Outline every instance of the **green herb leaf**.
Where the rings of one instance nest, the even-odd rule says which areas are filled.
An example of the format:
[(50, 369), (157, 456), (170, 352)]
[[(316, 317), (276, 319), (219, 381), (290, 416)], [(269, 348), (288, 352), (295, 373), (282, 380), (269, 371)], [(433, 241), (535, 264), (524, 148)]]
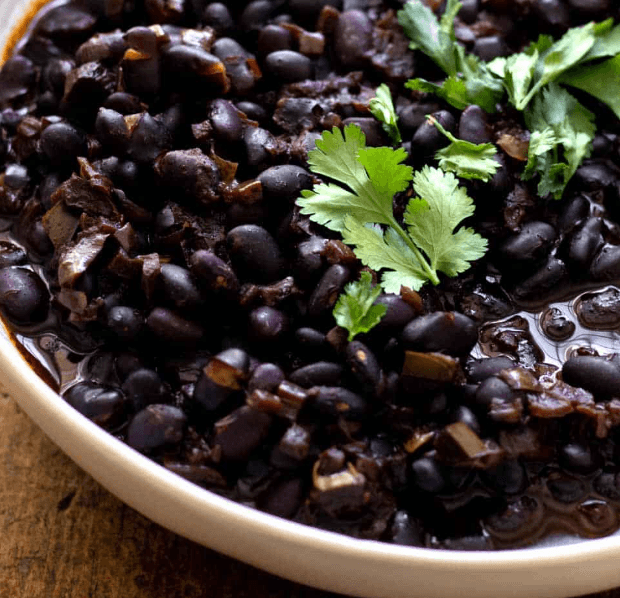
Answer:
[(410, 201), (403, 218), (408, 226), (408, 233), (416, 245), (421, 248), (429, 259), (433, 270), (442, 272), (450, 276), (454, 276), (470, 268), (469, 263), (483, 256), (487, 248), (487, 241), (469, 228), (458, 228), (463, 220), (473, 215), (475, 209), (473, 201), (463, 187), (459, 187), (457, 179), (451, 174), (427, 166), (414, 174), (413, 188), (419, 197)]
[[(387, 292), (399, 293), (401, 285), (418, 290), (425, 282), (439, 283), (438, 273), (442, 271), (452, 276), (468, 267), (468, 262), (481, 256), (486, 251), (486, 241), (469, 229), (455, 230), (462, 220), (473, 213), (473, 203), (452, 174), (445, 174), (437, 169), (426, 169), (416, 174), (414, 188), (424, 198), (411, 201), (406, 221), (409, 226), (408, 234), (393, 215), (392, 204), (394, 195), (406, 189), (413, 177), (412, 169), (402, 164), (407, 152), (387, 147), (366, 148), (363, 134), (358, 126), (350, 125), (343, 136), (338, 129), (324, 133), (309, 157), (310, 169), (345, 185), (348, 189), (332, 184), (321, 184), (311, 191), (303, 191), (298, 204), (309, 218), (343, 234), (344, 242), (356, 247), (356, 256), (366, 265), (375, 270), (385, 270), (381, 284)], [(379, 225), (388, 225), (386, 231)]]
[(615, 56), (620, 53), (620, 25), (613, 27), (613, 19), (609, 19), (595, 25), (595, 33), (597, 37), (596, 42), (585, 56), (581, 59), (580, 64), (586, 62), (606, 57)]
[(455, 52), (454, 19), (461, 7), (461, 3), (456, 0), (449, 0), (441, 24), (437, 19), (431, 9), (419, 0), (412, 0), (404, 5), (403, 9), (398, 12), (398, 21), (411, 41), (410, 48), (414, 50), (419, 49), (428, 56), (448, 75), (456, 75), (458, 71)]
[(471, 104), (468, 91), (464, 81), (454, 76), (450, 76), (440, 85), (428, 81), (420, 78), (410, 80), (404, 85), (408, 89), (425, 93), (433, 93), (445, 101), (459, 110), (463, 110)]
[(386, 305), (373, 305), (381, 292), (381, 287), (372, 285), (372, 275), (368, 272), (362, 272), (361, 276), (359, 281), (350, 283), (346, 286), (344, 291), (340, 296), (333, 311), (334, 317), (338, 325), (349, 331), (348, 341), (352, 341), (357, 334), (368, 332), (380, 322), (387, 310)]
[(554, 198), (560, 199), (566, 186), (583, 160), (590, 155), (596, 128), (594, 124), (594, 115), (582, 105), (568, 92), (556, 84), (551, 84), (535, 97), (533, 104), (525, 113), (525, 121), (532, 135), (528, 155), (528, 162), (523, 177), (525, 181), (537, 173), (541, 174), (538, 191), (541, 196), (552, 194)]
[(344, 227), (344, 218), (348, 213), (352, 213), (363, 222), (389, 224), (393, 221), (392, 203), (393, 195), (406, 189), (412, 178), (412, 168), (401, 163), (408, 157), (404, 149), (380, 148), (366, 148), (364, 134), (358, 126), (350, 125), (345, 128), (344, 135), (335, 127), (332, 132), (324, 132), (321, 139), (316, 142), (317, 149), (311, 151), (308, 156), (308, 162), (312, 171), (330, 178), (347, 186), (348, 189), (332, 184), (322, 184), (311, 190), (302, 191), (302, 198), (297, 202), (301, 208), (301, 213), (309, 216), (312, 220), (333, 230), (341, 232)]
[(468, 179), (478, 179), (486, 182), (495, 175), (501, 164), (494, 159), (498, 151), (492, 143), (476, 144), (458, 139), (444, 128), (434, 117), (429, 116), (429, 121), (444, 135), (452, 142), (446, 147), (436, 152), (435, 156), (441, 169), (446, 172), (454, 172), (458, 177)]
[(403, 141), (397, 124), (398, 119), (389, 88), (386, 84), (381, 84), (376, 91), (376, 97), (370, 100), (369, 105), (370, 112), (382, 123), (384, 129), (391, 139), (394, 144), (399, 144)]
[[(564, 74), (560, 80), (561, 83), (569, 85), (588, 93), (609, 106), (618, 118), (620, 118), (620, 55), (613, 58), (593, 66), (588, 65), (574, 69)], [(619, 30), (618, 26), (614, 31)]]

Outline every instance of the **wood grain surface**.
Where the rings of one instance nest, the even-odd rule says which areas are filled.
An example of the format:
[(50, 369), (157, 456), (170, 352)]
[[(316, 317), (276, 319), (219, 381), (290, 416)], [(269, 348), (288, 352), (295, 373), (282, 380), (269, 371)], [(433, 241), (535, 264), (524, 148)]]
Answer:
[[(314, 590), (275, 577), (218, 554), (182, 538), (151, 522), (115, 498), (65, 456), (30, 420), (7, 395), (0, 396), (0, 598), (306, 598), (338, 598), (335, 594)], [(620, 598), (620, 590), (600, 595), (596, 598)]]

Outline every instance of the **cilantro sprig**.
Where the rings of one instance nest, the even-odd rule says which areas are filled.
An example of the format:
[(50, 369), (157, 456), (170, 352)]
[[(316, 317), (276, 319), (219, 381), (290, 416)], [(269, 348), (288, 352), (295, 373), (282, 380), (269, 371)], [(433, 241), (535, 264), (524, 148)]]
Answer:
[[(336, 128), (323, 134), (308, 158), (310, 169), (315, 173), (329, 178), (341, 184), (323, 183), (310, 190), (303, 191), (298, 203), (302, 213), (314, 221), (342, 234), (344, 242), (355, 247), (355, 253), (362, 263), (376, 271), (383, 270), (381, 285), (387, 293), (398, 293), (402, 285), (417, 290), (427, 282), (438, 285), (440, 271), (452, 277), (468, 269), (471, 262), (483, 256), (487, 247), (486, 240), (469, 228), (461, 226), (462, 221), (474, 213), (473, 201), (451, 173), (428, 167), (414, 173), (411, 167), (403, 164), (407, 157), (405, 150), (386, 147), (366, 148), (364, 134), (358, 126), (348, 125), (343, 132)], [(413, 180), (413, 189), (419, 196), (410, 200), (406, 209), (403, 226), (397, 221), (392, 208), (394, 195), (407, 189)]]
[(398, 119), (389, 88), (386, 84), (381, 84), (376, 91), (376, 96), (369, 101), (369, 108), (371, 112), (382, 124), (383, 128), (390, 137), (393, 143), (399, 144), (403, 141), (397, 123)]
[(348, 284), (336, 303), (333, 314), (337, 324), (349, 331), (348, 340), (352, 341), (358, 334), (368, 332), (379, 323), (387, 311), (387, 306), (374, 303), (381, 292), (381, 287), (372, 285), (372, 275), (368, 272), (361, 272), (360, 280)]

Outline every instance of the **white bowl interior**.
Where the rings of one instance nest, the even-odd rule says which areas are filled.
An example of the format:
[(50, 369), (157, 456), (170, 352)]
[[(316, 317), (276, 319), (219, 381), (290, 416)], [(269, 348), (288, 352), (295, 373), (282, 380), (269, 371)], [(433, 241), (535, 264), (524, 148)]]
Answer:
[[(620, 568), (616, 564), (620, 553), (620, 536), (594, 540), (555, 539), (547, 542), (553, 546), (522, 550), (477, 553), (401, 547), (377, 542), (358, 540), (290, 522), (243, 506), (204, 490), (161, 467), (105, 432), (71, 408), (34, 373), (13, 345), (3, 327), (0, 342), (0, 374), (3, 384), (24, 410), (63, 451), (117, 497), (162, 526), (204, 545), (286, 578), (327, 590), (371, 598), (474, 596), (481, 598), (509, 597), (550, 598), (572, 596), (620, 586)], [(0, 47), (4, 47), (10, 33), (32, 4), (28, 1), (0, 0)]]

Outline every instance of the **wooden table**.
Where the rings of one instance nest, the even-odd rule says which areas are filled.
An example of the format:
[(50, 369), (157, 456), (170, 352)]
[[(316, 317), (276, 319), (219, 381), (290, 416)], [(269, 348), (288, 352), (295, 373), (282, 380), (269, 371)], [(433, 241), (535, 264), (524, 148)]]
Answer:
[[(7, 395), (0, 396), (0, 598), (336, 598), (335, 594), (310, 589), (275, 577), (201, 547), (156, 525), (119, 501), (70, 461), (30, 420)], [(596, 596), (598, 598), (620, 598), (620, 590)]]

